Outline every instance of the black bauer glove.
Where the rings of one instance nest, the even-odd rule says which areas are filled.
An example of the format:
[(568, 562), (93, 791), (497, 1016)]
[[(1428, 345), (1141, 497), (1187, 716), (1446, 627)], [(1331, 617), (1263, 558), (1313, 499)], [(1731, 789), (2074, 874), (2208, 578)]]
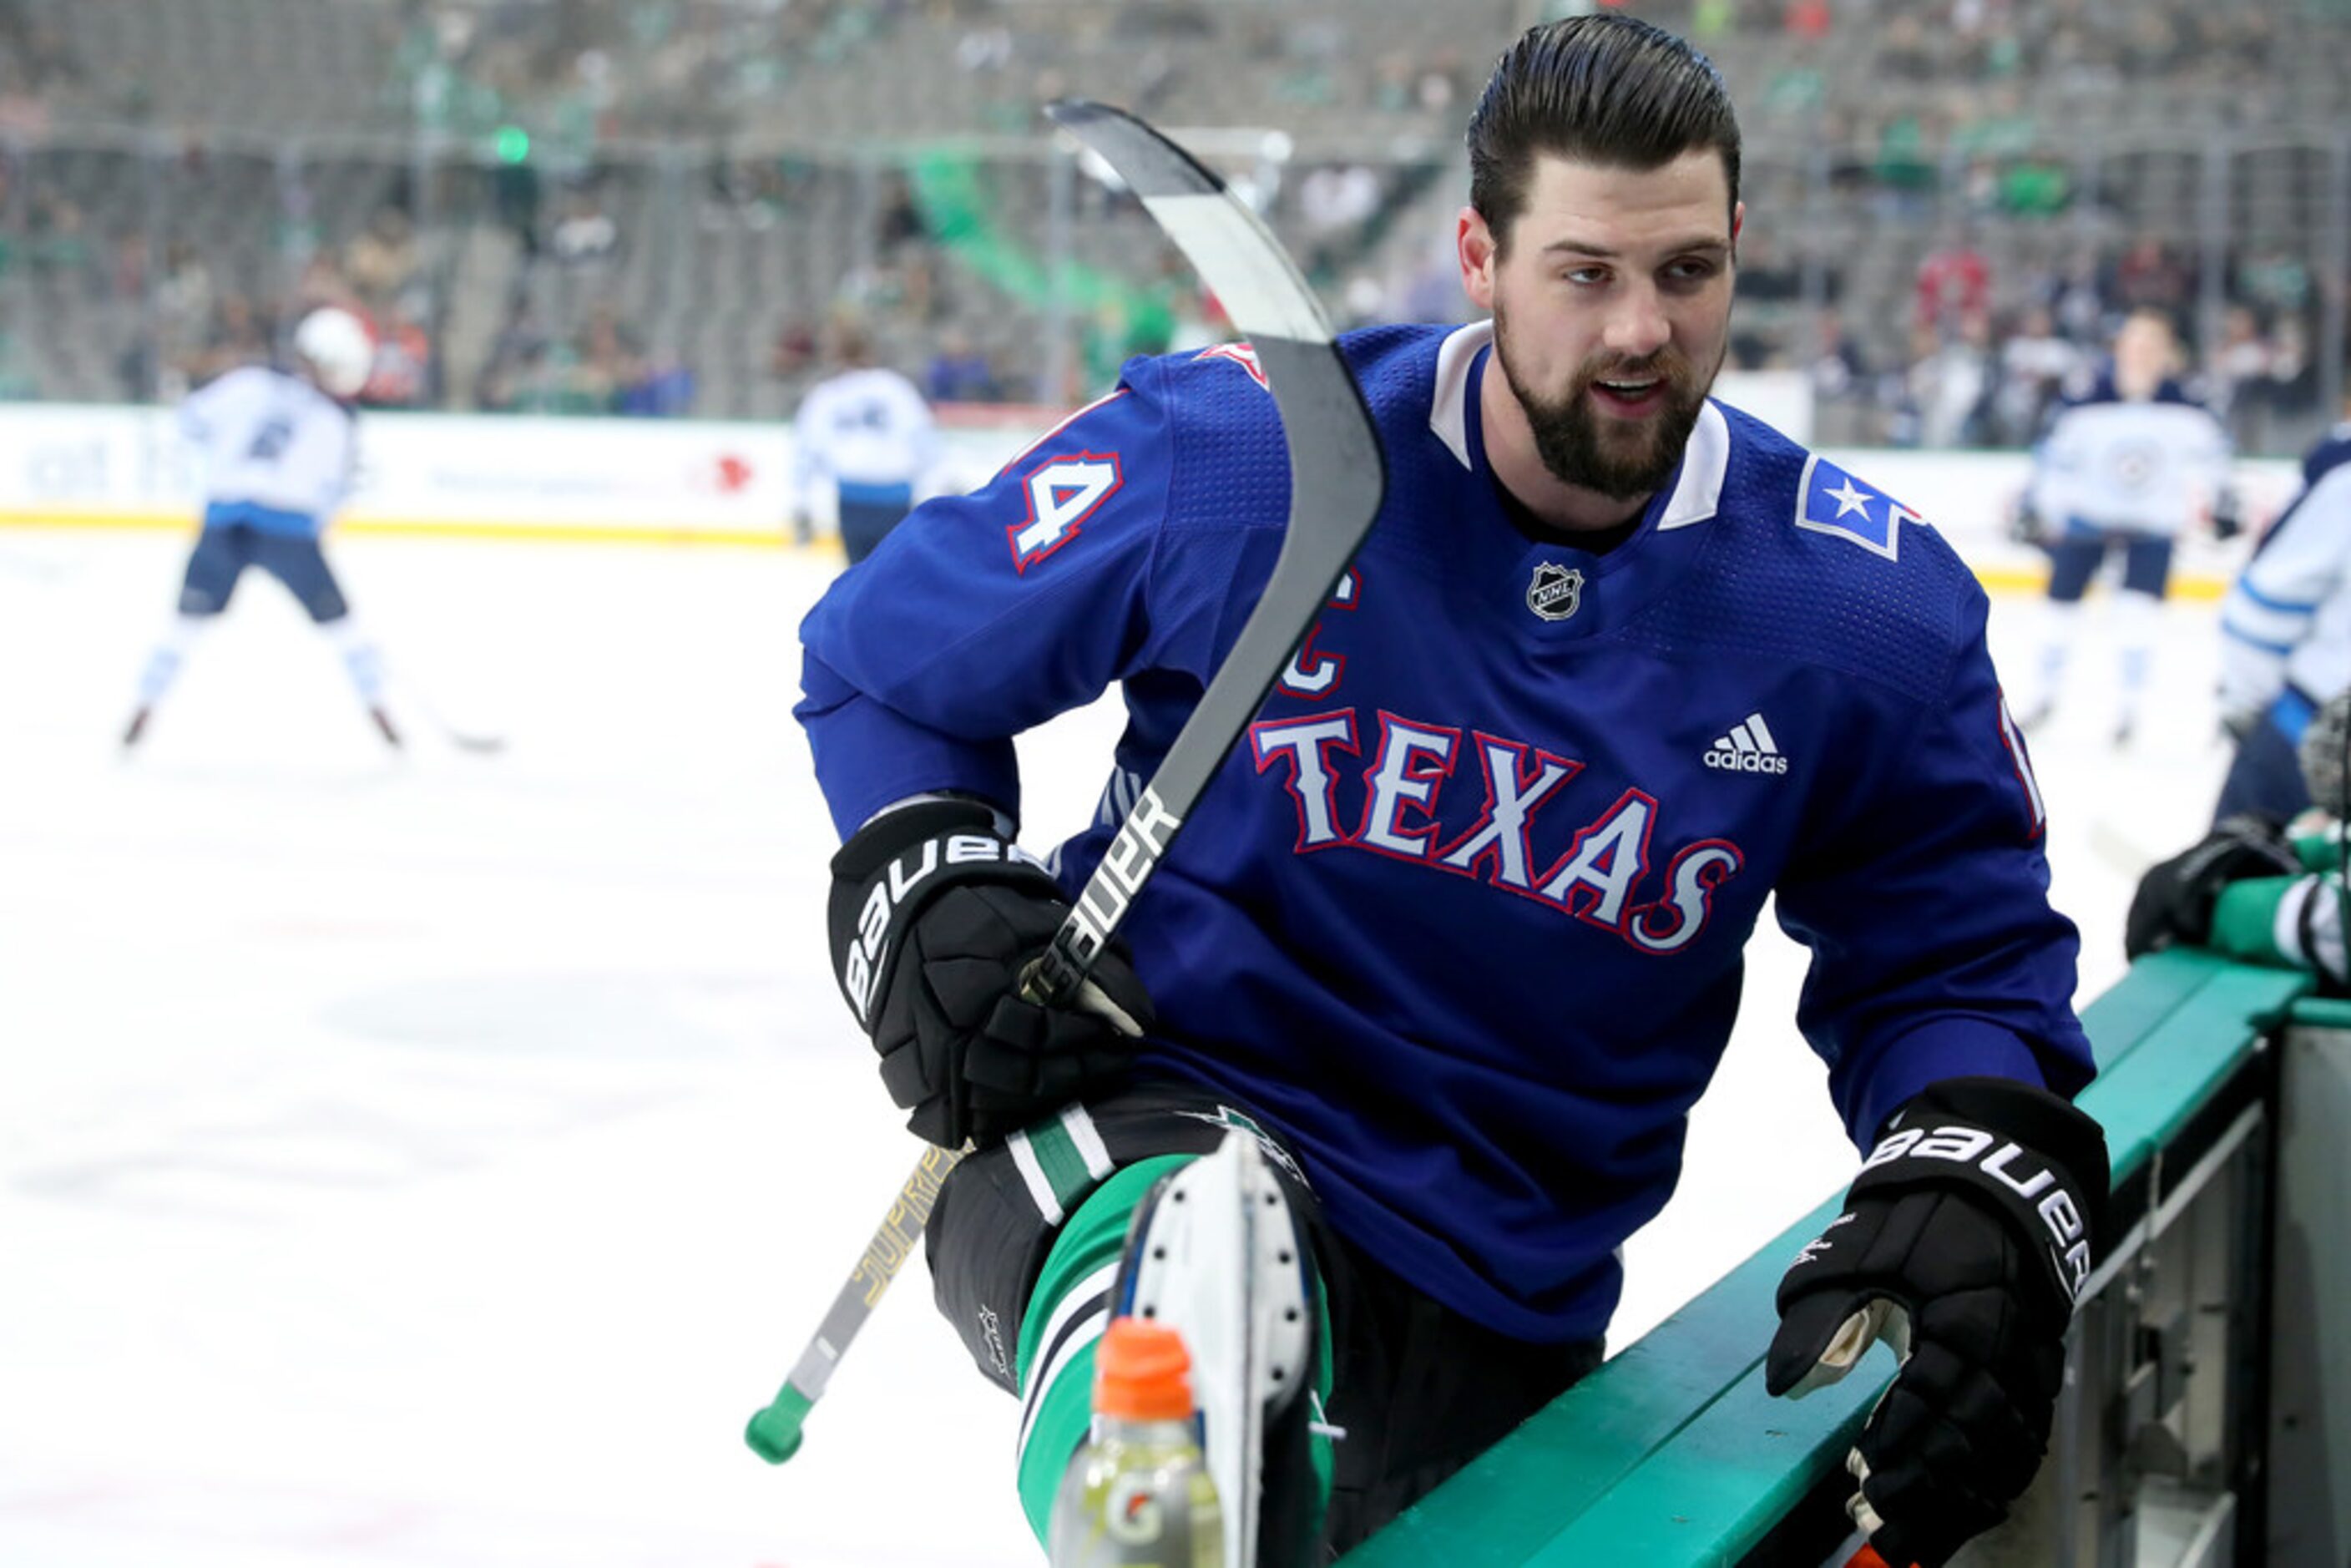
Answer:
[(1796, 1397), (1841, 1379), (1879, 1336), (1893, 1345), (1900, 1370), (1865, 1424), (1846, 1465), (1861, 1484), (1847, 1510), (1887, 1563), (1938, 1568), (1965, 1542), (2002, 1520), (2040, 1466), (2063, 1377), (2065, 1331), (2103, 1244), (2109, 1173), (2104, 1134), (2095, 1123), (2056, 1095), (2007, 1079), (1959, 1077), (1932, 1084), (1895, 1112), (1849, 1192), (1844, 1212), (1798, 1256), (1778, 1288), (1781, 1323), (1765, 1360), (1767, 1391)]
[(2131, 958), (2177, 944), (2199, 946), (2209, 938), (2215, 908), (2222, 890), (2232, 883), (2252, 878), (2300, 874), (2304, 868), (2280, 826), (2266, 818), (2249, 813), (2229, 816), (2193, 847), (2150, 868), (2140, 879), (2125, 922), (2126, 956)]
[(895, 1104), (910, 1111), (909, 1130), (942, 1148), (999, 1140), (1127, 1071), (1138, 1038), (1154, 1021), (1149, 998), (1117, 944), (1101, 954), (1070, 1008), (1044, 1008), (1019, 996), (1024, 974), (1048, 946), (1071, 908), (1050, 873), (998, 833), (992, 811), (976, 800), (945, 799), (893, 810), (866, 824), (835, 854), (829, 911), (831, 953), (844, 996), (881, 1056), (881, 1076)]

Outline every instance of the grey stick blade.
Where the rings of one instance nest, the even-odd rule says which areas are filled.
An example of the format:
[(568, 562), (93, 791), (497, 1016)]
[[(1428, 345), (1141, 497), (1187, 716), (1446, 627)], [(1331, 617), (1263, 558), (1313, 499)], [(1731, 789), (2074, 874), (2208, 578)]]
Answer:
[(1107, 162), (1185, 254), (1242, 334), (1260, 345), (1267, 336), (1327, 345), (1335, 335), (1319, 301), (1280, 244), (1250, 209), (1231, 194), (1223, 180), (1145, 122), (1113, 107), (1084, 100), (1062, 100), (1048, 106), (1045, 112)]

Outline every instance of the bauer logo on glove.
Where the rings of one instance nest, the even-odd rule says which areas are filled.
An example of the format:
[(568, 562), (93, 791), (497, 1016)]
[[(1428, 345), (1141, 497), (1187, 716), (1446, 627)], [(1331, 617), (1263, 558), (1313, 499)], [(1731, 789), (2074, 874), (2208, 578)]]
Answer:
[(2030, 1155), (2020, 1144), (2001, 1139), (1980, 1127), (1953, 1124), (1896, 1131), (1883, 1140), (1864, 1163), (1865, 1174), (1904, 1159), (1943, 1160), (1969, 1167), (2032, 1205), (2050, 1237), (2050, 1260), (2069, 1299), (2077, 1302), (2090, 1272), (2090, 1249), (2086, 1226), (2075, 1199), (2052, 1166)]
[(1149, 997), (1115, 943), (1097, 959), (1069, 1006), (1043, 1006), (1024, 995), (1023, 981), (1070, 914), (1070, 904), (1050, 873), (998, 831), (994, 810), (977, 800), (950, 798), (921, 800), (883, 813), (862, 827), (834, 857), (829, 925), (834, 968), (845, 998), (874, 1044), (884, 1084), (916, 1134), (945, 1148), (991, 1143), (1126, 1074), (1138, 1039), (1154, 1020)]
[(894, 912), (914, 903), (926, 882), (944, 865), (954, 868), (1020, 862), (1044, 870), (1042, 862), (1019, 847), (989, 834), (953, 833), (925, 840), (907, 852), (892, 859), (872, 883), (855, 921), (853, 943), (849, 944), (840, 974), (841, 988), (859, 1021), (870, 1028), (878, 969)]

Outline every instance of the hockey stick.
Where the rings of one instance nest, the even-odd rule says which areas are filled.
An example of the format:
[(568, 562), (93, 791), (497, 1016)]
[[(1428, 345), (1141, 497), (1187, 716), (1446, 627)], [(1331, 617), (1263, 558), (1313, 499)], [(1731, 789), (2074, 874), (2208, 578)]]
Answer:
[(444, 737), (457, 749), (476, 755), (489, 756), (502, 753), (507, 742), (503, 734), (462, 731), (444, 720), (438, 720), (438, 727)]
[(423, 716), (433, 729), (456, 749), (477, 755), (494, 755), (503, 752), (507, 744), (506, 737), (500, 733), (464, 729), (451, 722), (412, 674), (402, 672), (396, 694)]
[[(1288, 528), (1265, 590), (1220, 666), (1029, 978), (1024, 994), (1051, 1005), (1070, 1000), (1305, 635), (1371, 527), (1384, 496), (1384, 461), (1362, 393), (1335, 345), (1330, 321), (1278, 241), (1215, 174), (1132, 114), (1094, 102), (1058, 101), (1046, 112), (1105, 160), (1181, 249), (1252, 345), (1280, 412), (1292, 476)], [(800, 1447), (803, 1422), (846, 1349), (912, 1249), (943, 1180), (964, 1151), (927, 1150), (774, 1401), (750, 1418), (745, 1441), (767, 1461), (780, 1465)]]

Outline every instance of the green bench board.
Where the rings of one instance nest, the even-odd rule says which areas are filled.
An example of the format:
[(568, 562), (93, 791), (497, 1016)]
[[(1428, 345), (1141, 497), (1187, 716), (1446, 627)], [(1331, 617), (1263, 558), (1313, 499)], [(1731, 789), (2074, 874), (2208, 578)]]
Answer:
[[(1735, 1563), (1836, 1467), (1892, 1369), (1889, 1357), (1878, 1356), (1865, 1372), (1798, 1403), (1767, 1397), (1760, 1364), (1774, 1321), (1773, 1296), (1786, 1261), (1833, 1218), (1841, 1201), (1835, 1195), (1343, 1560), (1349, 1568), (1398, 1568), (1442, 1562), (1451, 1568), (1560, 1568), (1586, 1563), (1698, 1564)], [(2303, 974), (2236, 966), (2201, 952), (2153, 954), (2083, 1012), (2102, 1073), (2082, 1102), (2107, 1128), (2118, 1181), (2134, 1174), (2245, 1057), (2260, 1029), (2294, 1007), (2309, 985)]]
[(2189, 1004), (2154, 1029), (2133, 1051), (2102, 1069), (2099, 1078), (2085, 1091), (2079, 1103), (2105, 1127), (2115, 1179), (2119, 1183), (2137, 1174), (2139, 1166), (2171, 1138), (2250, 1051), (2258, 1032), (2283, 1017), (2309, 987), (2309, 977), (2296, 971), (2224, 966)]
[(2125, 979), (2084, 1007), (2080, 1014), (2102, 1071), (2109, 1070), (2218, 976), (2236, 968), (2231, 962), (2198, 949), (2174, 948), (2145, 956), (2133, 966)]
[(2293, 1020), (2296, 1023), (2317, 1029), (2351, 1030), (2351, 998), (2305, 997), (2295, 1003), (2292, 1011)]
[(1573, 1388), (1343, 1561), (1351, 1568), (1407, 1568), (1440, 1563), (1455, 1568), (1524, 1563), (1566, 1523), (1596, 1504), (1758, 1368), (1768, 1333), (1759, 1339), (1753, 1325), (1771, 1322), (1771, 1300), (1787, 1259), (1834, 1215), (1826, 1204)]

